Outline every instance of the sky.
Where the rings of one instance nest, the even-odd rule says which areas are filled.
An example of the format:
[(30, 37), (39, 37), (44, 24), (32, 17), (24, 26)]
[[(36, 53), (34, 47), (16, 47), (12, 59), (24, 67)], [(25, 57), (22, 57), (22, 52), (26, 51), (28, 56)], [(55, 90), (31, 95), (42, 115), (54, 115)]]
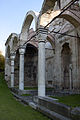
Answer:
[(5, 52), (5, 43), (8, 37), (11, 33), (15, 33), (19, 34), (21, 32), (21, 28), (26, 14), (29, 10), (32, 10), (38, 12), (40, 11), (42, 6), (43, 0), (0, 0), (0, 49), (2, 52), (4, 56)]

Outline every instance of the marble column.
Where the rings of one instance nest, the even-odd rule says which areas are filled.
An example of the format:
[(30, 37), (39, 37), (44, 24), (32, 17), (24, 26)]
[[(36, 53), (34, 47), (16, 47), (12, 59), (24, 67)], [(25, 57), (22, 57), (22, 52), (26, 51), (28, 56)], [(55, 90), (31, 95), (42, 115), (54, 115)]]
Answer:
[(38, 96), (45, 96), (45, 43), (47, 35), (47, 29), (39, 28), (37, 32), (37, 38), (39, 42), (38, 45), (39, 49), (38, 50)]
[(11, 87), (14, 87), (14, 65), (15, 53), (11, 53), (11, 57), (10, 55), (11, 61)]
[(19, 69), (19, 90), (24, 90), (24, 59), (25, 47), (21, 46), (20, 47), (19, 52), (20, 56), (20, 60)]

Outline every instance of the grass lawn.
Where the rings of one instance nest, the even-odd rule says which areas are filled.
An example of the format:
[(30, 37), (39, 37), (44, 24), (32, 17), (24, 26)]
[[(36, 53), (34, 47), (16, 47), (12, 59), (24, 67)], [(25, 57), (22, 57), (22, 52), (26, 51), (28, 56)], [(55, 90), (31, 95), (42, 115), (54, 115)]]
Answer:
[[(37, 90), (39, 88), (35, 87), (24, 87), (24, 90)], [(19, 89), (19, 86), (15, 86), (15, 88)]]
[(31, 94), (23, 94), (20, 96), (31, 96)]
[[(38, 90), (38, 87), (32, 87), (34, 86), (30, 87), (26, 86), (25, 85), (24, 90)], [(46, 90), (54, 90), (54, 88), (53, 88), (49, 87), (51, 88), (46, 88)], [(15, 88), (19, 89), (19, 86), (15, 86)]]
[(22, 105), (22, 104), (15, 100), (15, 99), (8, 88), (6, 84), (6, 83), (3, 78), (3, 74), (0, 73), (0, 120), (51, 120), (45, 116), (44, 116), (38, 112), (32, 109), (31, 107)]
[(60, 103), (63, 103), (69, 106), (74, 107), (80, 106), (80, 95), (68, 95), (70, 96), (57, 97), (52, 96), (50, 97), (57, 98)]
[[(38, 90), (38, 88), (36, 87), (24, 87), (25, 90)], [(55, 90), (52, 88), (46, 88), (46, 90)]]
[(35, 87), (24, 87), (25, 90), (37, 90), (39, 88)]

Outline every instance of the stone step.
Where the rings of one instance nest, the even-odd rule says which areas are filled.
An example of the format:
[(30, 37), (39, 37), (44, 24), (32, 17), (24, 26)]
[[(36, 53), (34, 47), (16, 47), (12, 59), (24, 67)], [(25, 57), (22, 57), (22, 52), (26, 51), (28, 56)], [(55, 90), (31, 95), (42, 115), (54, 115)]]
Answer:
[(38, 111), (39, 111), (49, 117), (53, 120), (71, 120), (71, 119), (64, 116), (53, 111), (49, 111), (51, 110), (45, 108), (45, 107), (39, 105), (37, 106), (38, 108), (37, 107)]
[(29, 102), (29, 107), (30, 105), (33, 109), (37, 109), (37, 104), (36, 104), (33, 102)]

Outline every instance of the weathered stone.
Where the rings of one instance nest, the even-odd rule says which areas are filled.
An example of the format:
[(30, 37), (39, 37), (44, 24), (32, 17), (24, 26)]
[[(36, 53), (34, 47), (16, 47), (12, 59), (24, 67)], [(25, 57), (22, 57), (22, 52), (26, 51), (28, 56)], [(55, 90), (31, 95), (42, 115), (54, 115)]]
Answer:
[[(39, 49), (42, 51), (41, 56), (43, 52), (44, 51), (40, 48), (38, 48), (38, 45), (42, 44), (37, 41), (41, 42), (45, 41), (45, 45), (43, 45), (44, 50), (45, 48), (45, 53), (42, 58), (43, 59), (44, 56), (46, 65), (42, 65), (42, 69), (43, 67), (45, 68), (46, 66), (46, 69), (44, 69), (40, 76), (40, 78), (44, 72), (46, 75), (46, 77), (44, 76), (46, 82), (45, 83), (47, 87), (51, 87), (55, 89), (55, 90), (59, 90), (64, 89), (74, 91), (74, 90), (79, 92), (80, 90), (80, 44), (78, 36), (80, 36), (80, 10), (79, 3), (78, 1), (67, 10), (60, 16), (51, 23), (48, 28), (49, 32), (48, 34), (44, 31), (42, 36), (41, 30), (38, 36), (38, 39), (36, 39), (36, 30), (34, 33), (33, 29), (29, 30), (31, 22), (32, 22), (33, 18), (35, 19), (35, 28), (42, 27), (41, 25), (40, 27), (40, 21), (43, 21), (42, 24), (47, 23), (49, 23), (50, 20), (57, 15), (57, 11), (61, 12), (60, 8), (61, 6), (65, 7), (70, 1), (71, 0), (66, 0), (66, 2), (63, 0), (61, 0), (61, 5), (59, 0), (57, 1), (50, 0), (45, 0), (43, 6), (41, 10), (40, 15), (32, 11), (27, 12), (25, 19), (23, 23), (22, 29), (20, 34), (18, 35), (14, 33), (10, 35), (6, 42), (6, 49), (5, 72), (5, 78), (8, 83), (8, 85), (9, 87), (11, 83), (10, 79), (11, 73), (10, 67), (11, 69), (10, 60), (10, 53), (16, 51), (16, 56), (14, 62), (14, 76), (15, 86), (18, 86), (19, 84), (19, 58), (19, 53), (18, 48), (20, 48), (20, 45), (25, 46), (26, 44), (26, 52), (24, 56), (24, 85), (27, 86), (37, 86), (38, 82), (38, 68), (37, 70), (38, 62), (38, 54), (37, 54)], [(33, 48), (37, 50), (36, 51), (31, 48), (31, 47), (35, 47)], [(70, 70), (70, 65), (72, 65), (72, 67)], [(46, 35), (46, 40), (44, 40), (44, 39)], [(30, 52), (30, 55), (28, 55), (28, 52)], [(43, 62), (43, 60), (39, 61), (42, 62)], [(29, 51), (33, 50), (32, 51), (32, 52)], [(60, 33), (55, 33), (58, 32)], [(31, 55), (34, 54), (33, 56)], [(45, 36), (44, 34), (45, 32)], [(29, 46), (29, 50), (28, 48)]]
[(80, 118), (80, 107), (78, 107), (74, 108), (71, 112), (71, 115), (73, 120), (79, 120)]

